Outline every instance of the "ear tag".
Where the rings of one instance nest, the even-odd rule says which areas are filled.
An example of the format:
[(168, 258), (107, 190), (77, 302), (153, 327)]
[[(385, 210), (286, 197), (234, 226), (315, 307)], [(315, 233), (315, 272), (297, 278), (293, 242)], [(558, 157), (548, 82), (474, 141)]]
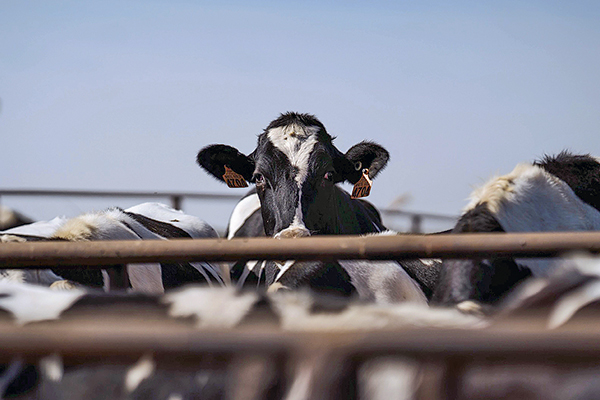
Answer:
[(241, 188), (248, 187), (247, 183), (243, 176), (231, 170), (228, 166), (224, 166), (225, 170), (225, 174), (223, 176), (224, 181), (227, 183), (228, 187), (233, 188)]
[(368, 175), (368, 169), (363, 169), (363, 175), (359, 180), (354, 186), (352, 191), (351, 198), (355, 199), (369, 196), (372, 185), (372, 182)]

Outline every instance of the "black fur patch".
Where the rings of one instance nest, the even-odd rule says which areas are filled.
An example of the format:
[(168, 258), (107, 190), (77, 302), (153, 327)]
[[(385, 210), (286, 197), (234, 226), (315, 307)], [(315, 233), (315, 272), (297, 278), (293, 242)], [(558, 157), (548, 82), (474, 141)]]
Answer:
[[(241, 227), (234, 233), (233, 237), (262, 237), (266, 236), (263, 220), (260, 207), (259, 209), (254, 211), (245, 221)], [(226, 238), (229, 233), (230, 232), (226, 232)]]
[(316, 126), (320, 128), (320, 130), (326, 133), (326, 130), (324, 126), (314, 115), (303, 113), (290, 112), (286, 112), (281, 114), (278, 118), (274, 120), (269, 124), (265, 130), (266, 133), (271, 129), (288, 126), (293, 124), (307, 126)]
[(276, 326), (280, 326), (280, 319), (279, 314), (276, 313), (270, 300), (266, 295), (262, 295), (260, 299), (253, 306), (240, 322), (238, 326), (248, 327), (249, 325), (256, 326), (272, 325)]
[[(68, 280), (93, 288), (103, 288), (104, 284), (104, 280), (102, 274), (101, 269), (82, 266), (75, 267), (67, 268), (55, 267), (50, 270), (64, 279)], [(109, 268), (113, 267), (118, 268), (126, 267), (123, 265), (109, 265), (104, 268)]]
[(124, 211), (122, 212), (136, 221), (152, 232), (165, 238), (192, 238), (187, 232), (180, 228), (171, 224), (149, 218), (140, 214)]
[[(243, 275), (246, 268), (247, 260), (238, 261), (230, 267), (230, 276), (232, 283), (237, 284)], [(242, 287), (247, 288), (257, 288), (259, 279), (257, 275), (252, 271), (248, 271), (248, 275), (242, 285)]]
[(345, 297), (326, 295), (319, 293), (319, 295), (313, 296), (311, 298), (312, 302), (309, 311), (312, 314), (338, 314), (343, 312), (349, 308), (351, 304), (355, 303), (349, 299)]
[(417, 260), (405, 260), (397, 261), (401, 266), (414, 281), (417, 282), (427, 298), (431, 299), (443, 263), (434, 261), (432, 265), (425, 265), (421, 260), (415, 259)]
[(242, 175), (247, 181), (251, 181), (254, 168), (251, 158), (246, 156), (233, 147), (220, 144), (216, 144), (207, 146), (200, 150), (196, 158), (197, 163), (211, 175), (218, 180), (223, 182), (223, 174), (225, 174), (225, 166), (227, 166), (237, 173)]
[(571, 188), (580, 199), (596, 209), (600, 211), (600, 163), (588, 154), (580, 155), (573, 154), (567, 151), (563, 151), (557, 155), (553, 156), (547, 155), (541, 160), (534, 163), (563, 181)]
[[(33, 390), (37, 386), (39, 378), (39, 373), (36, 367), (32, 365), (26, 365), (15, 378), (10, 383), (6, 388), (2, 398), (6, 399), (15, 398), (25, 395)], [(0, 374), (4, 373), (7, 367), (5, 366), (0, 366)]]
[[(208, 284), (207, 280), (195, 267), (188, 263), (184, 262), (180, 262), (176, 263), (161, 263), (161, 274), (164, 290), (175, 288), (189, 283)], [(205, 271), (209, 279), (213, 280), (211, 272)]]
[(301, 262), (297, 261), (294, 265), (287, 270), (277, 282), (291, 289), (307, 288), (316, 293), (334, 296), (351, 297), (357, 294), (356, 289), (351, 282), (351, 278), (343, 267), (338, 262), (331, 262), (311, 261)]
[[(499, 258), (472, 260), (444, 260), (438, 278), (432, 298), (432, 303), (445, 304), (455, 304), (469, 299), (487, 303), (495, 303), (518, 283), (531, 275), (531, 271), (527, 268), (519, 265), (511, 258), (503, 257)], [(451, 233), (501, 233), (505, 232), (484, 202), (462, 215)]]
[[(191, 283), (208, 284), (206, 278), (194, 267), (188, 263), (184, 262), (176, 263), (161, 263), (161, 272), (164, 288), (169, 289), (179, 287), (185, 284)], [(171, 224), (155, 220), (139, 214), (124, 211), (124, 213), (135, 220), (153, 233), (169, 239), (180, 238), (192, 238), (187, 232), (180, 228)], [(212, 275), (207, 271), (207, 273), (210, 279)]]
[[(354, 168), (354, 165), (359, 161), (362, 167), (363, 168), (369, 168), (369, 177), (373, 178), (386, 167), (390, 157), (389, 152), (383, 147), (376, 143), (368, 141), (363, 141), (351, 147), (345, 154), (345, 158), (349, 160)], [(362, 169), (356, 170), (355, 171), (349, 181), (354, 184), (359, 180), (362, 175)]]
[(84, 316), (91, 316), (102, 318), (111, 316), (130, 316), (135, 319), (168, 318), (168, 305), (161, 302), (160, 297), (141, 293), (110, 292), (110, 293), (96, 292), (84, 295), (80, 298), (67, 309), (62, 312), (60, 319), (62, 320)]
[(452, 233), (502, 232), (505, 232), (497, 220), (489, 210), (485, 202), (477, 205), (477, 206), (463, 214), (453, 229)]

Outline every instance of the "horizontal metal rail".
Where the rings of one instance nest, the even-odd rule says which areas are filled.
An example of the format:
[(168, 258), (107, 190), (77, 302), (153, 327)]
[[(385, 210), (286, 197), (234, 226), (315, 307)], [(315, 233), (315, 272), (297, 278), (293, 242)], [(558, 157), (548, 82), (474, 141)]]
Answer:
[(57, 190), (35, 189), (0, 189), (0, 196), (6, 195), (17, 196), (54, 196), (59, 197), (63, 196), (74, 197), (149, 197), (153, 198), (176, 197), (186, 197), (207, 200), (240, 200), (243, 194), (224, 194), (208, 193), (186, 192), (173, 192), (167, 191), (163, 192), (143, 191), (120, 191), (76, 190)]
[(150, 350), (157, 356), (192, 358), (208, 353), (219, 354), (251, 353), (274, 354), (286, 352), (300, 352), (317, 347), (346, 354), (366, 356), (400, 354), (419, 357), (478, 356), (511, 356), (517, 358), (524, 358), (529, 362), (555, 356), (575, 357), (593, 359), (600, 357), (600, 335), (597, 330), (578, 331), (513, 331), (490, 329), (463, 330), (414, 328), (397, 330), (357, 331), (329, 331), (299, 332), (283, 331), (277, 328), (255, 329), (201, 330), (188, 327), (163, 326), (158, 320), (153, 324), (131, 325), (125, 320), (119, 323), (86, 319), (80, 319), (77, 324), (57, 322), (29, 325), (23, 327), (5, 324), (0, 325), (0, 362), (9, 360), (14, 355), (36, 358), (56, 351), (68, 360), (90, 361), (95, 358), (133, 359)]
[(22, 267), (84, 265), (105, 265), (127, 263), (189, 261), (226, 261), (263, 259), (270, 260), (308, 260), (357, 259), (382, 260), (421, 258), (471, 258), (495, 256), (536, 257), (552, 257), (571, 251), (600, 252), (600, 232), (554, 232), (550, 233), (525, 233), (410, 235), (378, 236), (325, 236), (291, 239), (253, 238), (227, 240), (223, 239), (180, 239), (165, 241), (150, 240), (140, 241), (51, 242), (4, 243), (0, 245), (0, 267)]

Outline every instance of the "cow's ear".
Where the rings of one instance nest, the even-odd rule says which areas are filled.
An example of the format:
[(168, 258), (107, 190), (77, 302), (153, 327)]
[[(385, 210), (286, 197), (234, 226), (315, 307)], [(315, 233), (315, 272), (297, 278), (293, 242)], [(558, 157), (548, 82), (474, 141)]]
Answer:
[(246, 156), (233, 147), (219, 144), (215, 144), (206, 147), (200, 150), (197, 156), (197, 163), (207, 172), (219, 180), (224, 182), (225, 166), (232, 170), (236, 173), (242, 175), (246, 181), (251, 181), (255, 166), (251, 157)]
[(345, 179), (354, 184), (361, 178), (363, 169), (368, 169), (370, 178), (373, 179), (386, 166), (389, 159), (389, 152), (381, 146), (373, 142), (363, 141), (353, 146), (346, 152), (345, 157), (351, 164), (351, 170), (346, 172)]

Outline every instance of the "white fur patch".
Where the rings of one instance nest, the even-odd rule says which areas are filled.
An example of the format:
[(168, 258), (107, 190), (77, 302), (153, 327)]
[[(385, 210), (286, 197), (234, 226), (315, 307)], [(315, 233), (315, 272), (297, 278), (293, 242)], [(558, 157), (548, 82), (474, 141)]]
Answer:
[(162, 271), (160, 263), (137, 263), (135, 264), (127, 264), (127, 270), (132, 289), (140, 292), (157, 294), (164, 293), (164, 287), (162, 281)]
[(578, 310), (591, 303), (600, 299), (600, 281), (595, 280), (589, 283), (561, 297), (561, 298), (554, 306), (548, 321), (548, 328), (553, 329), (557, 328), (566, 323)]
[(314, 147), (318, 141), (317, 134), (320, 128), (316, 126), (287, 125), (283, 127), (274, 128), (268, 131), (267, 136), (273, 145), (286, 155), (291, 165), (299, 169), (295, 179), (299, 186), (303, 183), (306, 178), (308, 171), (308, 165), (309, 159)]
[(277, 239), (286, 238), (293, 238), (306, 237), (311, 236), (309, 231), (301, 220), (301, 211), (298, 213), (299, 208), (297, 208), (297, 212), (290, 226), (282, 230), (274, 235), (273, 237)]
[(125, 210), (125, 211), (143, 215), (144, 216), (158, 221), (170, 224), (183, 230), (193, 238), (218, 238), (218, 233), (212, 227), (200, 218), (186, 214), (180, 210), (176, 210), (162, 203), (148, 202), (131, 207)]
[[(473, 192), (471, 201), (464, 211), (472, 209), (478, 204), (486, 202), (489, 209), (506, 232), (579, 231), (600, 230), (600, 212), (582, 201), (571, 189), (566, 183), (537, 166), (526, 164), (519, 164), (511, 173), (491, 180), (482, 187)], [(552, 271), (549, 259), (517, 259), (517, 263), (528, 266), (536, 276), (545, 276)]]
[(184, 289), (173, 291), (164, 296), (163, 302), (170, 305), (169, 315), (173, 317), (181, 317), (196, 316), (198, 327), (225, 328), (230, 328), (235, 326), (239, 323), (252, 307), (258, 299), (257, 294), (250, 292), (238, 293), (232, 288), (202, 288), (190, 287)]
[(358, 385), (360, 392), (359, 398), (373, 400), (387, 400), (391, 399), (402, 400), (409, 400), (414, 399), (420, 380), (419, 381), (420, 364), (418, 361), (405, 358), (393, 357), (390, 356), (386, 357), (379, 357), (368, 360), (359, 367), (358, 376)]
[(429, 267), (433, 266), (437, 264), (439, 264), (443, 261), (440, 259), (433, 259), (427, 258), (423, 258), (418, 260), (420, 261), (420, 262)]
[(339, 263), (347, 272), (350, 276), (360, 298), (366, 300), (380, 303), (411, 302), (422, 304), (427, 304), (427, 300), (423, 292), (419, 286), (406, 272), (399, 264), (393, 261), (348, 260), (340, 260)]
[(297, 292), (279, 292), (273, 295), (275, 309), (280, 317), (282, 329), (300, 331), (316, 331), (320, 330), (331, 331), (371, 330), (410, 327), (465, 328), (476, 328), (483, 327), (488, 324), (480, 317), (461, 314), (458, 310), (442, 308), (430, 308), (425, 304), (403, 303), (390, 304), (356, 303), (337, 313), (311, 313), (312, 300), (309, 293)]
[(0, 282), (26, 283), (37, 284), (48, 286), (62, 280), (63, 279), (48, 269), (24, 269), (20, 270), (12, 269), (0, 269)]
[(64, 374), (64, 367), (62, 357), (56, 353), (49, 356), (40, 359), (39, 364), (40, 369), (44, 377), (49, 380), (53, 382), (60, 382)]
[(29, 322), (57, 319), (63, 311), (67, 309), (81, 297), (86, 293), (83, 290), (75, 289), (68, 291), (56, 291), (33, 285), (0, 282), (0, 295), (7, 295), (4, 297), (0, 297), (0, 307), (5, 310), (11, 312), (15, 317), (18, 324), (25, 324)]
[(252, 194), (242, 199), (235, 207), (230, 217), (229, 224), (228, 234), (227, 239), (232, 239), (237, 231), (241, 228), (248, 218), (256, 211), (260, 208), (260, 202), (259, 198), (257, 194)]
[(302, 191), (302, 186), (308, 174), (309, 160), (314, 147), (318, 142), (317, 134), (320, 128), (316, 126), (305, 126), (292, 124), (283, 127), (273, 128), (268, 131), (267, 136), (273, 145), (286, 155), (291, 165), (297, 168), (297, 173), (295, 180), (298, 186), (298, 203), (296, 207), (293, 225), (304, 227), (301, 205)]
[(155, 369), (156, 365), (151, 355), (143, 355), (140, 359), (136, 364), (127, 371), (125, 379), (125, 385), (126, 391), (130, 393), (134, 391), (144, 379), (146, 379), (151, 376)]
[(295, 260), (288, 260), (282, 265), (278, 265), (279, 267), (279, 271), (276, 277), (274, 282), (276, 282), (284, 275), (286, 271), (292, 267), (295, 263)]
[(57, 229), (63, 225), (69, 219), (64, 217), (57, 217), (49, 221), (40, 221), (29, 224), (24, 225), (6, 230), (1, 232), (0, 233), (4, 234), (37, 236), (47, 238), (51, 237)]

